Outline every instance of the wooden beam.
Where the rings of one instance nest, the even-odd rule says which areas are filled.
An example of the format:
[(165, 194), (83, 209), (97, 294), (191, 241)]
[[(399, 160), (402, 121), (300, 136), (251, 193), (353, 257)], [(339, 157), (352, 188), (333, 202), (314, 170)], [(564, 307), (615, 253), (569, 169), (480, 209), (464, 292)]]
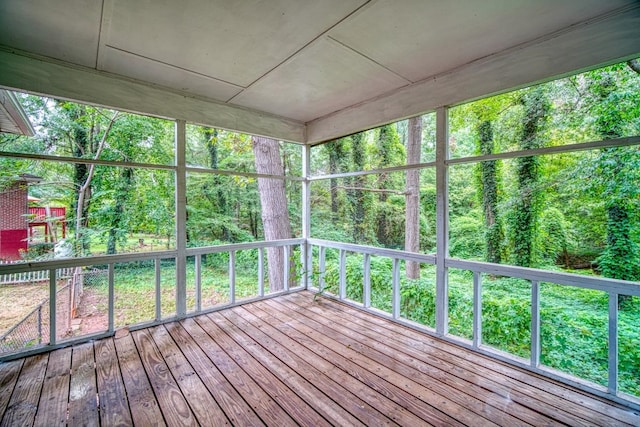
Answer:
[(385, 95), (345, 109), (307, 123), (307, 143), (314, 144), (432, 111), (441, 106), (449, 106), (527, 86), (536, 83), (547, 81), (636, 57), (640, 54), (640, 4), (636, 3), (603, 16), (592, 19), (534, 40), (477, 60), (450, 71), (428, 78)]
[(221, 128), (294, 142), (304, 142), (305, 134), (305, 124), (272, 115), (222, 103), (188, 96), (155, 86), (145, 84), (108, 73), (45, 58), (36, 58), (23, 53), (0, 48), (0, 86), (2, 87), (98, 105), (131, 112), (141, 113), (164, 118), (185, 120), (191, 123)]

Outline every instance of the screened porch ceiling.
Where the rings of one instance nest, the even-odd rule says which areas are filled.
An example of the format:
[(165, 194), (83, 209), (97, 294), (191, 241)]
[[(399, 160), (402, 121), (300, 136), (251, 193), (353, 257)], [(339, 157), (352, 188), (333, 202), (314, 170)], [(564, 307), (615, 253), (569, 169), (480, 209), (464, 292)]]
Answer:
[(205, 0), (166, 1), (138, 0), (3, 0), (0, 4), (0, 86), (44, 94), (292, 141), (313, 144), (489, 94), (638, 56), (640, 52), (640, 2), (633, 0), (459, 0), (455, 1), (415, 0), (279, 0), (249, 1)]

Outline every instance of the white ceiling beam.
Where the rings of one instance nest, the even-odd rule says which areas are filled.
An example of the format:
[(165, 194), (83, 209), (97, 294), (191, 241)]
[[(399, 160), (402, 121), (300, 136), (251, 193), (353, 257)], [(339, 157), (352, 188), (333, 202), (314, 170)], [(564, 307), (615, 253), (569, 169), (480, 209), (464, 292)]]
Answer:
[(549, 80), (640, 55), (640, 6), (636, 4), (610, 14), (581, 23), (533, 41), (472, 62), (456, 69), (418, 82), (377, 98), (344, 109), (307, 123), (307, 142), (312, 144), (333, 139), (434, 110), (439, 107), (453, 105), (535, 83)]
[(173, 119), (180, 119), (196, 124), (221, 128), (294, 142), (305, 142), (305, 127), (302, 123), (244, 108), (187, 96), (161, 88), (122, 78), (106, 73), (57, 61), (27, 56), (21, 53), (0, 49), (0, 86), (7, 88), (82, 102), (138, 113)]

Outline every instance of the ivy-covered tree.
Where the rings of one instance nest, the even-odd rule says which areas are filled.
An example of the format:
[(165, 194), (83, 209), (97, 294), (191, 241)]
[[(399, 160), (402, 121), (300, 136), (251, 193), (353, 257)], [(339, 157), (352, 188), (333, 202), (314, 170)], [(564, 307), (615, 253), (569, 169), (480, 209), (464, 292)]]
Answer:
[[(420, 170), (406, 170), (405, 198), (405, 251), (418, 252), (420, 243)], [(422, 138), (422, 117), (419, 116), (408, 119), (407, 148), (406, 147), (407, 158), (407, 165), (420, 163)], [(420, 263), (412, 261), (407, 261), (405, 269), (407, 278), (412, 279), (420, 279)]]
[[(533, 264), (535, 252), (535, 241), (538, 217), (542, 201), (542, 195), (539, 185), (539, 156), (526, 156), (516, 159), (517, 169), (517, 177), (519, 196), (516, 200), (512, 215), (513, 251), (513, 261), (516, 265), (529, 267)], [(525, 91), (522, 95), (520, 101), (523, 107), (523, 119), (520, 146), (521, 150), (530, 150), (542, 147), (544, 143), (543, 134), (548, 117), (550, 105), (544, 86), (538, 86), (530, 90)]]
[[(375, 225), (377, 241), (382, 245), (388, 247), (401, 247), (404, 242), (403, 236), (398, 233), (394, 233), (393, 229), (397, 224), (397, 220), (404, 221), (404, 215), (397, 215), (396, 206), (389, 194), (399, 193), (402, 194), (401, 188), (401, 183), (397, 181), (397, 177), (392, 177), (391, 174), (385, 172), (378, 175), (377, 188), (378, 186), (378, 197), (376, 221)], [(377, 168), (385, 168), (395, 164), (400, 164), (404, 156), (404, 146), (401, 142), (394, 123), (380, 127), (376, 146), (377, 164)]]
[[(360, 175), (353, 178), (353, 182), (354, 188), (351, 200), (351, 208), (353, 224), (353, 240), (355, 243), (364, 244), (368, 242), (367, 235), (366, 217), (367, 211), (371, 204), (371, 195), (363, 190), (367, 185), (367, 176)], [(360, 132), (351, 136), (351, 159), (355, 170), (365, 170), (365, 146), (364, 133)]]
[[(503, 233), (498, 206), (499, 198), (498, 198), (500, 174), (499, 160), (487, 160), (479, 163), (480, 175), (480, 183), (482, 199), (482, 205), (484, 217), (486, 247), (485, 258), (487, 262), (500, 263), (502, 259), (501, 255), (502, 247)], [(494, 143), (492, 122), (489, 120), (483, 120), (477, 126), (480, 154), (487, 155), (494, 153)]]

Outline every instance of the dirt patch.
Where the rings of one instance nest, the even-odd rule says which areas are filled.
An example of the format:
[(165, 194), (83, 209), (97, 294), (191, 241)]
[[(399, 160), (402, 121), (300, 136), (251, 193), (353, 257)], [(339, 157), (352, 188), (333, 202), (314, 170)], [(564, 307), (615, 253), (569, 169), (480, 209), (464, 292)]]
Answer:
[(104, 295), (90, 288), (85, 287), (82, 297), (81, 302), (78, 307), (75, 319), (76, 325), (72, 331), (73, 335), (81, 335), (99, 332), (105, 332), (108, 328), (108, 316), (107, 312), (108, 302)]
[(1, 335), (24, 318), (42, 302), (48, 299), (49, 295), (49, 286), (48, 282), (38, 282), (40, 283), (12, 284), (4, 285), (0, 286), (0, 335)]

